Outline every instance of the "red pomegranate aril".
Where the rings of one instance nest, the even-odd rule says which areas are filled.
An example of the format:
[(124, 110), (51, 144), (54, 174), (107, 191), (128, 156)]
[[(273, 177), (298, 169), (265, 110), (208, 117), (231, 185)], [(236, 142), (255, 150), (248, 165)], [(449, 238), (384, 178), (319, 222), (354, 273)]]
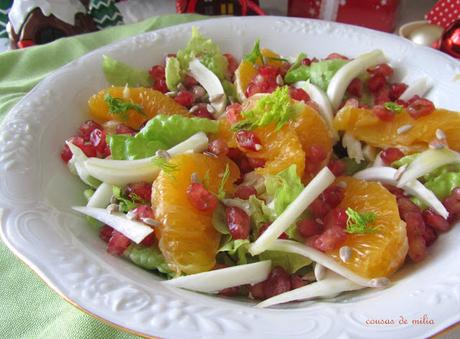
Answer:
[(267, 279), (264, 284), (264, 294), (265, 298), (269, 298), (291, 290), (291, 280), (289, 275), (281, 266), (276, 266), (270, 273)]
[(409, 86), (403, 83), (393, 83), (395, 84), (391, 84), (390, 91), (390, 99), (391, 101), (395, 101), (399, 99), (399, 98), (404, 92), (407, 88)]
[(134, 214), (138, 220), (143, 220), (141, 219), (148, 218), (153, 219), (154, 217), (154, 212), (150, 205), (138, 205), (133, 211)]
[(332, 208), (334, 208), (340, 204), (344, 197), (344, 189), (338, 186), (329, 186), (322, 194), (323, 198), (326, 203)]
[(262, 147), (261, 142), (257, 135), (253, 132), (249, 131), (243, 131), (245, 130), (241, 131), (238, 131), (235, 136), (239, 146), (247, 150), (254, 151), (260, 151)]
[(236, 148), (230, 148), (228, 153), (227, 156), (235, 162), (239, 168), (240, 169), (240, 173), (243, 175), (252, 171), (253, 169), (249, 162), (249, 161), (246, 155), (238, 149)]
[(384, 184), (383, 186), (391, 193), (397, 197), (398, 198), (406, 196), (404, 190), (401, 189), (391, 185), (388, 185)]
[(430, 115), (433, 111), (434, 113), (435, 108), (434, 104), (429, 100), (424, 98), (417, 98), (409, 103), (406, 110), (413, 119), (417, 119), (423, 116)]
[(393, 120), (395, 116), (395, 114), (393, 111), (389, 110), (382, 105), (378, 104), (380, 105), (375, 105), (372, 109), (373, 114), (379, 119), (382, 121), (388, 122)]
[(297, 222), (297, 229), (299, 233), (302, 237), (307, 238), (314, 235), (321, 234), (323, 231), (324, 227), (320, 224), (311, 219), (307, 218)]
[(423, 237), (425, 241), (427, 247), (431, 246), (436, 240), (437, 240), (438, 236), (436, 232), (432, 227), (428, 226), (426, 226), (425, 233), (424, 231)]
[(121, 256), (126, 249), (128, 248), (132, 241), (121, 233), (115, 230), (114, 229), (108, 243), (107, 250), (110, 254), (114, 255)]
[(218, 294), (222, 296), (231, 297), (233, 297), (239, 295), (240, 291), (240, 287), (239, 286), (236, 286), (232, 287), (226, 288), (220, 291), (219, 292)]
[(145, 201), (150, 201), (151, 199), (151, 194), (152, 190), (151, 189), (152, 185), (151, 183), (143, 182), (138, 182), (140, 183), (135, 183), (129, 184), (126, 186), (125, 191), (127, 196), (132, 199), (136, 196), (140, 198)]
[(375, 94), (376, 93), (386, 85), (386, 80), (384, 76), (378, 73), (374, 75), (369, 78), (367, 85), (370, 91)]
[(250, 199), (248, 198), (252, 195), (256, 195), (257, 194), (257, 190), (252, 186), (241, 185), (239, 186), (238, 186), (234, 194), (235, 197), (238, 198), (245, 200)]
[(325, 229), (329, 229), (337, 227), (340, 228), (345, 229), (348, 219), (345, 209), (341, 208), (336, 208), (334, 209), (333, 209), (325, 216), (324, 221), (324, 227)]
[(203, 184), (199, 183), (193, 183), (188, 186), (187, 192), (187, 196), (189, 200), (193, 207), (201, 211), (213, 211), (217, 206), (218, 202), (217, 197), (210, 192), (205, 188)]
[(189, 75), (185, 75), (183, 82), (183, 85), (187, 88), (192, 88), (192, 87), (197, 85), (199, 83), (193, 77)]
[(248, 215), (241, 209), (237, 207), (231, 206), (226, 208), (226, 218), (228, 227), (231, 235), (233, 239), (247, 239), (249, 235), (250, 227), (250, 220)]
[(460, 213), (460, 188), (455, 188), (447, 198), (445, 198), (443, 203), (447, 210), (448, 210), (452, 217), (458, 216)]
[(388, 148), (381, 152), (380, 156), (382, 160), (386, 165), (390, 165), (394, 162), (404, 157), (404, 153), (400, 150), (397, 148)]
[(252, 169), (260, 168), (265, 166), (266, 161), (265, 159), (261, 159), (257, 158), (248, 157), (248, 162)]
[(143, 239), (140, 244), (146, 247), (150, 247), (154, 245), (156, 242), (156, 237), (154, 232), (152, 232)]
[(345, 60), (349, 60), (349, 58), (341, 54), (337, 53), (332, 53), (328, 55), (325, 60), (331, 60), (338, 59)]
[(116, 126), (115, 133), (117, 134), (121, 134), (132, 135), (136, 134), (136, 131), (133, 129), (123, 124), (119, 124)]
[(405, 213), (410, 212), (420, 213), (420, 210), (417, 205), (414, 204), (409, 198), (405, 197), (398, 197), (397, 200), (398, 207), (400, 215), (403, 216)]
[(291, 288), (292, 289), (296, 289), (304, 286), (307, 285), (307, 282), (303, 280), (300, 276), (293, 274), (290, 276)]
[(97, 152), (93, 145), (84, 141), (85, 140), (81, 137), (72, 137), (67, 140), (67, 141), (73, 144), (78, 147), (84, 152), (86, 156), (91, 157), (96, 157), (97, 153)]
[(216, 139), (212, 141), (211, 141), (208, 146), (208, 150), (212, 153), (220, 156), (224, 156), (228, 154), (229, 150), (227, 143), (224, 140), (220, 139)]
[(306, 66), (310, 66), (310, 65), (312, 62), (312, 60), (308, 58), (305, 58), (301, 60), (301, 64)]
[(428, 225), (437, 231), (441, 232), (445, 232), (449, 230), (450, 229), (450, 225), (448, 221), (441, 216), (429, 209), (428, 209), (423, 212), (423, 218), (426, 224)]
[(106, 132), (100, 129), (95, 129), (91, 132), (90, 137), (90, 142), (95, 148), (98, 154), (98, 155), (107, 156), (105, 153), (107, 144), (106, 141)]
[(289, 87), (289, 94), (292, 99), (299, 101), (307, 102), (310, 100), (310, 96), (302, 89), (293, 87)]
[(113, 229), (111, 226), (107, 225), (103, 225), (99, 230), (99, 236), (103, 241), (107, 243), (110, 239), (112, 235)]
[(312, 145), (308, 148), (307, 155), (309, 161), (317, 162), (321, 162), (325, 160), (327, 156), (326, 152), (322, 146), (318, 145)]
[(265, 299), (264, 287), (265, 281), (261, 281), (263, 282), (260, 282), (251, 286), (250, 287), (250, 293), (253, 298), (257, 300), (261, 300)]
[(408, 254), (412, 261), (416, 263), (424, 260), (427, 254), (427, 246), (424, 237), (421, 235), (417, 235), (412, 237), (410, 236), (408, 237), (409, 247)]
[(264, 77), (267, 77), (274, 78), (279, 74), (279, 70), (277, 67), (270, 65), (263, 65), (259, 67), (258, 72), (258, 73)]
[(154, 89), (163, 93), (169, 92), (166, 84), (165, 75), (165, 67), (161, 65), (155, 65), (150, 69), (149, 74), (153, 81), (153, 89)]
[(227, 69), (229, 77), (232, 81), (232, 77), (233, 77), (235, 72), (239, 65), (238, 61), (236, 59), (233, 55), (229, 53), (225, 53), (224, 55), (227, 60), (228, 65)]
[(347, 236), (343, 228), (337, 227), (332, 227), (327, 229), (320, 235), (315, 239), (313, 243), (313, 247), (323, 252), (330, 251), (339, 247), (345, 242)]
[(359, 108), (360, 106), (359, 100), (355, 98), (350, 98), (343, 102), (343, 103), (342, 107), (349, 106), (353, 108)]
[(211, 112), (210, 113), (207, 107), (207, 104), (199, 104), (196, 109), (191, 112), (194, 116), (201, 118), (205, 118), (208, 119), (213, 120), (215, 119)]
[(362, 94), (362, 83), (361, 79), (357, 78), (356, 78), (352, 80), (347, 89), (348, 94), (360, 98)]
[(384, 105), (385, 103), (390, 101), (390, 87), (386, 85), (379, 90), (375, 94), (374, 101), (374, 105)]
[(185, 107), (191, 107), (194, 101), (194, 96), (192, 92), (185, 90), (181, 91), (174, 97), (174, 99), (175, 101), (181, 105)]
[(90, 136), (92, 132), (96, 129), (102, 130), (103, 129), (101, 125), (96, 122), (92, 120), (87, 120), (80, 125), (78, 132), (78, 136), (82, 137), (85, 141), (90, 141)]
[(376, 66), (367, 70), (368, 72), (369, 73), (373, 75), (378, 74), (379, 74), (385, 77), (386, 78), (390, 77), (394, 72), (393, 68), (387, 64), (385, 63), (384, 63)]
[(315, 218), (321, 218), (325, 216), (331, 209), (331, 208), (328, 204), (324, 202), (324, 200), (320, 197), (316, 199), (310, 204), (309, 209)]
[(407, 212), (402, 215), (402, 219), (406, 222), (406, 228), (409, 239), (411, 237), (420, 236), (424, 234), (426, 229), (426, 226), (421, 213), (419, 212)]
[(345, 163), (339, 159), (331, 159), (328, 165), (328, 167), (331, 171), (336, 177), (341, 175), (344, 174), (346, 167)]
[(225, 112), (227, 119), (230, 124), (234, 124), (241, 120), (241, 108), (242, 110), (241, 104), (235, 103), (227, 107)]
[(64, 144), (64, 146), (62, 150), (61, 151), (60, 155), (62, 160), (66, 163), (68, 163), (72, 157), (73, 155), (70, 149), (67, 144)]

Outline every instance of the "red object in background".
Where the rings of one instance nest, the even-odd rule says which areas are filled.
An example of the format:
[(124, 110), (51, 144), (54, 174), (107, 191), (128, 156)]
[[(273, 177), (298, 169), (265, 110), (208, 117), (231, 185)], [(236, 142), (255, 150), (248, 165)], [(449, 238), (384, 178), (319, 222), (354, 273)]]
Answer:
[(176, 13), (197, 13), (207, 15), (240, 15), (244, 16), (249, 15), (265, 15), (265, 13), (259, 6), (259, 0), (211, 0), (205, 1), (201, 0), (176, 0)]
[(434, 5), (430, 11), (426, 14), (425, 19), (431, 23), (442, 27), (446, 29), (456, 20), (460, 19), (460, 0), (440, 0)]
[(460, 58), (460, 20), (456, 20), (446, 29), (442, 36), (440, 46), (440, 50), (456, 58)]
[(351, 24), (388, 32), (392, 32), (394, 29), (397, 10), (400, 0), (369, 0), (365, 1), (361, 0), (289, 0), (288, 7), (288, 15), (298, 17), (316, 18), (330, 21), (334, 21)]

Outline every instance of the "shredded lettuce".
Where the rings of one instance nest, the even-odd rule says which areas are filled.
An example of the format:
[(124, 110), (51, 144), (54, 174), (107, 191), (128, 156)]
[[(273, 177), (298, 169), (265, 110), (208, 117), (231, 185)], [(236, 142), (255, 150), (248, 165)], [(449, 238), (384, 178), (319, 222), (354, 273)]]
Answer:
[(227, 80), (222, 80), (221, 82), (224, 89), (224, 92), (228, 99), (234, 102), (239, 101), (237, 100), (238, 98), (236, 88), (234, 84)]
[(122, 62), (115, 60), (109, 56), (105, 55), (103, 57), (103, 71), (106, 79), (111, 85), (118, 86), (123, 86), (127, 85), (130, 87), (134, 87), (138, 86), (145, 87), (151, 87), (152, 81), (148, 72), (143, 70), (139, 70), (132, 67)]
[(219, 46), (210, 39), (204, 38), (195, 26), (192, 29), (192, 35), (186, 47), (177, 51), (177, 58), (180, 64), (181, 70), (188, 70), (190, 61), (196, 58), (200, 60), (200, 62), (213, 72), (218, 78), (222, 80), (224, 79), (228, 64), (227, 60), (220, 50)]
[(255, 42), (254, 46), (250, 53), (249, 53), (244, 56), (244, 60), (248, 61), (254, 64), (258, 61), (260, 61), (261, 64), (263, 64), (263, 56), (260, 49), (260, 41), (258, 38)]
[(299, 81), (305, 81), (309, 79), (310, 77), (311, 70), (310, 66), (304, 65), (299, 65), (298, 67), (292, 68), (287, 72), (284, 78), (284, 80), (287, 84), (291, 84), (295, 83)]
[(171, 277), (173, 276), (173, 271), (169, 269), (169, 267), (164, 257), (159, 250), (154, 246), (149, 247), (145, 247), (141, 245), (131, 244), (125, 251), (123, 255), (134, 263), (138, 266), (148, 270), (156, 270)]
[(278, 130), (296, 116), (296, 109), (289, 95), (288, 86), (278, 87), (274, 92), (259, 99), (252, 110), (242, 112), (243, 120), (232, 126), (232, 129), (236, 130), (247, 129), (252, 129), (272, 124), (276, 124), (276, 129)]
[(119, 210), (124, 213), (126, 213), (131, 210), (135, 209), (137, 206), (136, 202), (142, 202), (142, 199), (138, 199), (137, 197), (133, 197), (133, 199), (130, 199), (123, 196), (121, 188), (117, 186), (113, 186), (113, 195), (114, 197), (117, 201), (119, 206)]
[(445, 199), (456, 187), (460, 187), (460, 171), (454, 172), (447, 171), (445, 172), (440, 172), (438, 175), (431, 178), (426, 182), (425, 181), (425, 186), (429, 189), (441, 200)]
[(275, 213), (272, 209), (267, 206), (263, 200), (259, 199), (254, 195), (251, 195), (248, 200), (250, 212), (251, 226), (252, 234), (254, 238), (258, 237), (261, 226), (267, 223), (271, 223), (276, 217)]
[(178, 85), (181, 81), (182, 79), (181, 75), (180, 64), (177, 58), (173, 57), (168, 57), (166, 62), (165, 71), (166, 84), (169, 90), (172, 91), (176, 90), (176, 89)]
[(391, 165), (392, 167), (397, 168), (401, 167), (405, 165), (408, 165), (414, 161), (415, 159), (419, 154), (420, 153), (415, 153), (413, 154), (407, 155), (403, 157), (398, 160), (393, 162)]
[(154, 155), (157, 150), (163, 149), (167, 149), (179, 143), (200, 131), (207, 133), (214, 133), (218, 131), (218, 122), (209, 119), (201, 118), (190, 118), (179, 115), (157, 115), (148, 122), (135, 136), (117, 135), (111, 135), (107, 136), (107, 141), (111, 151), (112, 159), (119, 160), (129, 160), (146, 158)]
[(229, 255), (236, 261), (238, 265), (247, 264), (248, 260), (247, 255), (250, 243), (249, 239), (239, 239), (233, 240), (230, 235), (226, 236), (222, 246), (219, 248), (218, 252), (225, 252)]
[(217, 231), (221, 234), (230, 234), (227, 223), (226, 218), (226, 210), (223, 204), (219, 203), (216, 209), (214, 210), (212, 218), (212, 224)]
[(287, 272), (291, 274), (295, 273), (301, 269), (311, 264), (313, 262), (309, 258), (295, 253), (291, 253), (280, 251), (265, 251), (259, 255), (260, 260), (272, 260), (272, 267), (279, 266), (283, 267)]
[(326, 60), (318, 62), (315, 62), (310, 65), (310, 81), (322, 89), (327, 90), (329, 83), (338, 70), (350, 61), (346, 60), (338, 59), (333, 59), (331, 60)]

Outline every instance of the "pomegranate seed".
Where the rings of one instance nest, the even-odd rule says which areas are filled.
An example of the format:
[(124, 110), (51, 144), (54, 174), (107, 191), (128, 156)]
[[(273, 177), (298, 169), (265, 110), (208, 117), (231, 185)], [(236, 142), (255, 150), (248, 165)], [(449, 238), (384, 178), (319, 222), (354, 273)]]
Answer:
[(69, 162), (73, 155), (70, 149), (66, 143), (61, 151), (60, 155), (62, 160), (66, 163), (68, 163)]
[(234, 148), (230, 148), (228, 153), (227, 156), (235, 162), (239, 168), (241, 174), (245, 174), (251, 172), (253, 169), (249, 162), (249, 161), (246, 155), (238, 149)]
[(183, 85), (187, 88), (192, 88), (194, 86), (198, 85), (198, 82), (191, 76), (187, 74), (184, 78)]
[(241, 131), (238, 131), (235, 136), (239, 146), (247, 150), (254, 151), (260, 151), (262, 147), (261, 142), (257, 135), (253, 132), (249, 131), (243, 131), (245, 130)]
[(460, 214), (460, 188), (455, 188), (447, 198), (446, 197), (443, 203), (444, 205), (451, 215), (455, 216)]
[(310, 203), (309, 209), (312, 213), (315, 218), (321, 218), (323, 217), (330, 211), (331, 207), (326, 203), (324, 201), (321, 197), (319, 197), (313, 201), (311, 205)]
[(165, 76), (165, 67), (161, 65), (155, 65), (150, 69), (149, 73), (154, 83), (153, 87), (154, 89), (163, 93), (166, 93), (168, 90), (166, 83)]
[(265, 299), (264, 287), (265, 281), (258, 283), (251, 286), (250, 289), (250, 293), (253, 298), (257, 300), (261, 300)]
[(420, 211), (418, 207), (408, 198), (404, 197), (398, 197), (397, 202), (400, 215), (403, 216), (405, 213), (410, 212), (414, 212), (419, 213)]
[(229, 53), (225, 53), (224, 55), (226, 58), (228, 63), (228, 67), (227, 69), (229, 76), (230, 80), (233, 77), (235, 72), (239, 65), (238, 61), (236, 59), (233, 55)]
[(266, 160), (262, 159), (248, 157), (248, 162), (252, 169), (260, 168), (265, 166)]
[(310, 145), (307, 151), (307, 156), (309, 161), (317, 162), (321, 162), (325, 160), (327, 158), (327, 154), (323, 147), (320, 145)]
[(256, 195), (257, 193), (256, 189), (252, 186), (240, 185), (236, 190), (234, 196), (241, 199), (246, 200), (252, 195)]
[(240, 289), (240, 287), (239, 286), (236, 286), (232, 287), (226, 288), (220, 291), (219, 292), (218, 294), (222, 296), (231, 297), (233, 297), (239, 295)]
[(347, 223), (348, 217), (344, 208), (336, 208), (332, 210), (325, 216), (324, 221), (324, 228), (327, 229), (338, 227), (339, 228), (345, 229)]
[(96, 129), (102, 130), (103, 129), (101, 125), (96, 122), (92, 120), (87, 120), (80, 125), (78, 132), (78, 136), (82, 137), (85, 141), (90, 141), (90, 136), (92, 132)]
[(265, 77), (275, 77), (279, 74), (279, 70), (277, 67), (270, 65), (263, 65), (259, 67), (258, 72), (261, 75)]
[(394, 186), (390, 185), (384, 185), (386, 184), (382, 185), (391, 193), (397, 197), (398, 198), (406, 196), (403, 194), (405, 194), (403, 190)]
[(340, 204), (344, 197), (344, 189), (338, 186), (329, 186), (322, 194), (323, 200), (332, 208), (334, 208)]
[(345, 172), (346, 166), (344, 162), (338, 159), (331, 159), (328, 165), (328, 167), (331, 171), (336, 177), (341, 175)]
[(413, 119), (417, 119), (423, 116), (430, 115), (433, 111), (434, 113), (435, 108), (434, 104), (429, 100), (424, 98), (419, 98), (415, 100), (411, 102), (410, 102), (407, 108), (407, 112), (410, 114)]
[(154, 217), (154, 212), (152, 208), (148, 205), (138, 205), (133, 211), (134, 214), (138, 220), (142, 220), (144, 218), (149, 218), (153, 219)]
[(122, 255), (124, 251), (128, 248), (132, 241), (121, 233), (115, 230), (113, 230), (112, 234), (109, 240), (107, 250), (110, 254), (120, 256)]
[(426, 226), (421, 213), (419, 212), (407, 212), (402, 215), (402, 219), (406, 222), (406, 228), (408, 236), (409, 237), (420, 236), (424, 234), (425, 232)]
[(386, 165), (390, 165), (394, 162), (404, 157), (404, 153), (400, 150), (397, 148), (388, 148), (381, 152), (380, 156), (383, 161)]
[(395, 103), (403, 107), (407, 108), (408, 104), (408, 102), (400, 99), (396, 99), (398, 100), (395, 100)]
[(276, 78), (279, 73), (280, 75), (279, 69), (273, 66), (269, 65), (264, 65), (259, 67), (257, 74), (248, 86), (246, 92), (247, 98), (257, 93), (270, 93), (274, 91), (278, 86), (276, 82)]
[(97, 153), (96, 150), (93, 145), (90, 144), (84, 141), (85, 140), (81, 137), (72, 137), (68, 139), (68, 142), (70, 142), (81, 149), (85, 154), (86, 156), (91, 157), (96, 157)]
[(360, 98), (362, 94), (362, 81), (358, 78), (356, 78), (352, 80), (347, 89), (348, 94)]
[(441, 216), (429, 209), (428, 209), (423, 212), (423, 218), (426, 224), (433, 228), (435, 230), (440, 232), (444, 232), (449, 230), (450, 229), (450, 225), (448, 221)]
[(99, 236), (104, 242), (108, 243), (112, 235), (113, 229), (113, 228), (108, 225), (104, 225), (100, 228), (99, 232)]
[(235, 103), (230, 105), (226, 108), (226, 112), (225, 112), (227, 119), (230, 124), (234, 124), (241, 120), (241, 108), (242, 110), (241, 104)]
[(333, 227), (326, 229), (320, 236), (315, 239), (312, 246), (321, 251), (326, 252), (337, 248), (341, 246), (346, 239), (347, 236), (343, 228), (337, 227)]
[(350, 60), (349, 58), (341, 54), (337, 53), (332, 53), (328, 55), (325, 60), (332, 60), (337, 59), (346, 60)]
[(312, 60), (308, 58), (304, 58), (303, 60), (302, 58), (301, 64), (306, 66), (310, 66), (310, 65), (312, 62)]
[[(265, 223), (260, 227), (258, 237), (260, 237), (268, 228), (271, 224), (272, 223)], [(289, 238), (287, 234), (284, 232), (277, 238), (280, 239), (287, 239)]]
[(291, 288), (292, 289), (296, 289), (304, 286), (307, 285), (307, 282), (303, 280), (300, 276), (294, 274), (290, 276)]
[(209, 111), (207, 107), (207, 104), (199, 104), (197, 109), (192, 112), (193, 115), (200, 118), (206, 118), (212, 120), (214, 120), (215, 119), (213, 115)]
[(311, 219), (307, 219), (300, 220), (297, 224), (297, 229), (301, 236), (305, 238), (318, 234), (321, 234), (323, 231), (323, 226), (320, 224)]
[(375, 95), (374, 101), (374, 105), (384, 105), (385, 103), (390, 101), (390, 87), (386, 85), (379, 89)]
[(146, 247), (150, 247), (154, 245), (155, 245), (156, 241), (155, 233), (153, 231), (152, 233), (148, 235), (142, 240), (140, 244)]
[(434, 229), (432, 227), (428, 226), (427, 226), (424, 235), (423, 233), (423, 237), (426, 243), (427, 248), (428, 247), (430, 246), (437, 240), (438, 236)]
[(185, 90), (181, 91), (174, 97), (174, 100), (178, 103), (183, 106), (188, 107), (192, 106), (192, 105), (194, 101), (194, 96), (192, 92)]
[(369, 78), (367, 85), (370, 91), (375, 94), (376, 93), (386, 85), (386, 80), (384, 76), (378, 73), (374, 75)]
[(214, 154), (221, 156), (224, 156), (228, 154), (229, 150), (227, 143), (222, 139), (216, 139), (212, 141), (211, 141), (208, 146), (208, 150)]
[(378, 74), (379, 74), (385, 77), (386, 78), (390, 77), (394, 72), (393, 68), (387, 64), (385, 62), (384, 64), (380, 64), (374, 67), (367, 70), (368, 72), (369, 73), (373, 75)]
[(424, 237), (421, 235), (417, 235), (412, 237), (410, 236), (408, 237), (409, 247), (408, 254), (412, 261), (416, 262), (420, 262), (421, 261), (426, 257), (427, 253), (426, 243)]
[(187, 192), (187, 196), (189, 200), (193, 207), (201, 211), (212, 211), (217, 207), (218, 201), (216, 197), (204, 187), (204, 185), (200, 183), (193, 183), (188, 186)]
[(343, 104), (343, 107), (347, 106), (351, 106), (353, 108), (359, 108), (360, 104), (358, 100), (355, 98), (351, 98), (347, 99)]
[(390, 100), (392, 101), (396, 101), (402, 94), (407, 88), (409, 86), (403, 83), (394, 83), (396, 84), (392, 84), (390, 88)]
[(307, 102), (310, 100), (310, 96), (302, 89), (293, 87), (289, 87), (289, 94), (292, 99), (299, 101)]
[(106, 139), (106, 135), (105, 131), (99, 129), (95, 129), (91, 132), (90, 137), (90, 142), (96, 150), (98, 156), (102, 157), (106, 157), (108, 155), (106, 154), (105, 154), (107, 147)]
[(136, 131), (133, 129), (123, 124), (119, 124), (116, 126), (115, 133), (117, 134), (121, 134), (132, 135), (136, 134)]
[(129, 198), (133, 200), (134, 197), (136, 196), (140, 198), (145, 201), (150, 201), (151, 199), (152, 187), (151, 183), (143, 182), (138, 182), (140, 183), (136, 183), (128, 184), (125, 189), (126, 194)]
[(372, 109), (373, 114), (382, 121), (388, 122), (393, 120), (395, 116), (395, 112), (389, 110), (382, 105), (375, 105)]
[(237, 207), (232, 206), (226, 208), (226, 217), (229, 230), (231, 235), (233, 239), (247, 239), (249, 235), (250, 227), (250, 220), (248, 215), (241, 209)]
[(281, 266), (276, 266), (270, 273), (267, 279), (264, 284), (264, 294), (265, 298), (269, 298), (291, 290), (291, 280), (289, 275)]

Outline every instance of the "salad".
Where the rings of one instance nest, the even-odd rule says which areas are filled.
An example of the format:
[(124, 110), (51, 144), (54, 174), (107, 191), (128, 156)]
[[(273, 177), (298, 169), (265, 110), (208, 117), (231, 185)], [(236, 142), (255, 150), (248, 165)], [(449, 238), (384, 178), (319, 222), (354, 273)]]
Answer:
[(305, 53), (287, 57), (260, 46), (259, 40), (240, 62), (194, 28), (188, 44), (149, 70), (141, 70), (108, 56), (103, 56), (102, 69), (109, 85), (88, 98), (88, 111), (91, 119), (82, 123), (75, 135), (66, 140), (61, 157), (71, 171), (87, 185), (85, 206), (74, 206), (98, 231), (110, 254), (122, 257), (165, 278), (164, 284), (205, 293), (217, 293), (224, 296), (245, 296), (259, 301), (258, 306), (265, 307), (292, 301), (336, 296), (343, 292), (367, 288), (383, 288), (391, 285), (390, 276), (408, 262), (422, 262), (429, 254), (429, 248), (440, 235), (452, 227), (460, 213), (460, 119), (459, 113), (438, 108), (423, 95), (430, 89), (428, 78), (409, 83), (392, 81), (395, 71), (382, 51), (376, 50), (353, 58), (333, 53), (324, 58), (313, 58)]

